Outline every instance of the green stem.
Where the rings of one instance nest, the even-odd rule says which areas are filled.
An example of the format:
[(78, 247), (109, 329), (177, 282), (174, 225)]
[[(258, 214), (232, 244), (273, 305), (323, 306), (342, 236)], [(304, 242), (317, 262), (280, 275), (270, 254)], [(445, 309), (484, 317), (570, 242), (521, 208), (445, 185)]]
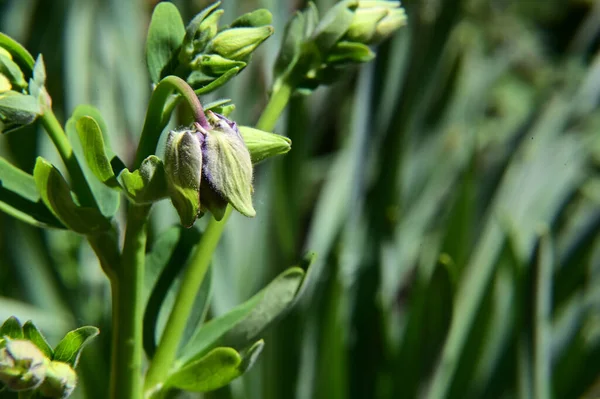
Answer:
[(274, 128), (279, 117), (287, 105), (294, 89), (291, 85), (284, 83), (274, 91), (267, 105), (257, 123), (256, 128), (265, 131), (272, 131)]
[(160, 389), (174, 361), (179, 344), (193, 306), (197, 292), (208, 270), (213, 253), (217, 246), (227, 220), (232, 211), (232, 207), (228, 207), (224, 217), (220, 222), (212, 219), (202, 237), (201, 241), (195, 250), (190, 261), (190, 265), (186, 270), (171, 313), (147, 374), (145, 384), (146, 397)]
[(147, 223), (150, 206), (131, 206), (128, 212), (126, 234), (120, 266), (116, 272), (116, 280), (112, 281), (113, 319), (112, 355), (110, 399), (142, 399), (142, 387), (141, 383), (143, 351), (142, 347), (143, 293), (144, 268), (147, 233)]
[[(152, 94), (148, 107), (146, 117), (134, 163), (134, 169), (137, 169), (145, 158), (155, 153), (156, 147), (163, 129), (169, 121), (169, 117), (163, 112), (168, 101), (173, 92), (177, 92), (186, 102), (190, 108), (196, 122), (200, 123), (203, 127), (208, 128), (208, 124), (201, 103), (191, 87), (186, 82), (180, 78), (175, 76), (167, 76), (159, 82)], [(175, 106), (170, 106), (171, 113)]]
[(73, 189), (76, 193), (81, 204), (94, 207), (97, 207), (94, 197), (81, 168), (76, 158), (71, 145), (61, 125), (52, 110), (49, 107), (43, 114), (40, 119), (43, 125), (65, 164), (72, 180)]
[[(221, 222), (211, 218), (200, 242), (195, 249), (187, 269), (170, 315), (161, 338), (154, 357), (151, 362), (145, 381), (145, 396), (149, 397), (154, 393), (161, 389), (162, 385), (166, 379), (175, 359), (176, 353), (194, 302), (195, 296), (203, 281), (227, 221), (233, 210), (229, 205)], [(269, 131), (273, 129), (279, 117), (285, 108), (293, 91), (292, 86), (284, 85), (273, 93), (257, 124), (258, 129)]]

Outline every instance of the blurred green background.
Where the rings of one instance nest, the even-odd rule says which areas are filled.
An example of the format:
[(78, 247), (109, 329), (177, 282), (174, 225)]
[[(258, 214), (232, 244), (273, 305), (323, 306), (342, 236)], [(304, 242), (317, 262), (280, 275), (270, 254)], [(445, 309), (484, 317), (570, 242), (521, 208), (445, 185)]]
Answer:
[[(600, 397), (600, 183), (600, 113), (597, 108), (600, 97), (600, 1), (587, 0), (405, 0), (410, 24), (378, 48), (376, 60), (346, 75), (334, 86), (321, 88), (308, 97), (294, 97), (275, 131), (294, 140), (291, 153), (256, 167), (255, 220), (233, 215), (212, 265), (213, 293), (210, 315), (219, 315), (245, 300), (309, 250), (318, 252), (309, 289), (295, 309), (265, 335), (265, 352), (252, 370), (232, 385), (204, 397), (229, 399), (452, 398), (559, 398)], [(34, 54), (44, 54), (54, 110), (63, 122), (79, 103), (97, 105), (110, 127), (112, 146), (122, 159), (131, 161), (151, 88), (144, 63), (144, 38), (155, 0), (0, 0), (0, 29), (21, 42)], [(70, 328), (89, 323), (101, 327), (101, 336), (83, 352), (76, 398), (107, 398), (110, 327), (110, 298), (107, 282), (86, 242), (70, 232), (38, 230), (0, 213), (0, 321), (16, 314), (22, 321), (33, 319), (54, 345)], [(276, 32), (260, 49), (246, 69), (217, 93), (202, 97), (203, 101), (230, 97), (237, 107), (231, 117), (239, 123), (253, 126), (267, 101), (273, 66), (286, 21), (304, 1), (224, 0), (224, 23), (249, 10), (265, 6), (273, 13)], [(0, 138), (0, 154), (30, 173), (38, 153), (62, 167), (60, 159), (39, 126)], [(153, 209), (151, 238), (178, 222), (174, 209), (165, 200)], [(209, 3), (202, 0), (175, 1), (187, 21)], [(321, 13), (336, 1), (315, 0)]]

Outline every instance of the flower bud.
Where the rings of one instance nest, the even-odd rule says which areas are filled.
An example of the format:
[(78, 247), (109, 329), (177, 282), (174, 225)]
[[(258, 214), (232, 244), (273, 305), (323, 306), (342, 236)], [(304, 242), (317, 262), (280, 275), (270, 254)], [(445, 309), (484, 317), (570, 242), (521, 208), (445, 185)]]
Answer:
[[(209, 196), (209, 202), (205, 205), (210, 206), (215, 202), (222, 204), (218, 197), (228, 202), (243, 215), (253, 218), (256, 214), (252, 204), (252, 180), (253, 170), (250, 155), (235, 123), (222, 116), (210, 112), (206, 113), (213, 130), (208, 131), (199, 126), (198, 127), (204, 136), (203, 153), (203, 163), (202, 176), (208, 185), (218, 196)], [(217, 219), (219, 214), (212, 213)], [(202, 200), (205, 197), (203, 191)]]
[(244, 14), (236, 19), (231, 23), (230, 28), (239, 27), (258, 27), (268, 25), (272, 22), (272, 14), (266, 9), (257, 9), (257, 10)]
[(196, 54), (203, 52), (206, 45), (217, 33), (219, 20), (224, 11), (215, 9), (219, 6), (220, 2), (216, 2), (202, 11), (193, 18), (186, 28), (186, 32), (183, 43), (180, 55), (180, 62), (186, 63), (193, 59)]
[(2, 49), (0, 53), (0, 74), (5, 76), (9, 80), (13, 87), (17, 87), (21, 89), (27, 88), (27, 82), (24, 77), (23, 73), (20, 68), (13, 60), (11, 54), (6, 51), (7, 50)]
[(207, 45), (207, 52), (215, 53), (231, 60), (243, 60), (248, 56), (265, 40), (273, 34), (273, 27), (269, 26), (263, 26), (261, 27), (231, 28), (223, 31), (216, 35), (212, 41)]
[(200, 55), (195, 59), (193, 63), (192, 68), (199, 68), (203, 73), (208, 75), (217, 77), (222, 75), (231, 69), (237, 67), (241, 69), (245, 67), (246, 63), (242, 61), (237, 61), (228, 59), (216, 54), (210, 55)]
[(0, 73), (0, 93), (2, 93), (11, 90), (12, 86), (10, 82), (7, 77)]
[(75, 388), (77, 381), (77, 375), (73, 368), (69, 364), (57, 361), (51, 361), (47, 369), (45, 379), (39, 388), (40, 392), (46, 397), (56, 399), (65, 399), (69, 397)]
[(35, 344), (26, 340), (15, 340), (5, 339), (4, 346), (0, 351), (0, 382), (4, 383), (9, 390), (18, 391), (35, 389), (41, 384), (44, 379), (49, 361)]
[(174, 131), (169, 132), (166, 144), (164, 165), (166, 174), (168, 190), (173, 204), (179, 215), (182, 224), (187, 227), (191, 227), (198, 216), (200, 209), (200, 200), (199, 193), (202, 174), (202, 165), (203, 159), (201, 145), (201, 136), (191, 131), (188, 130), (180, 132)]
[(407, 21), (407, 17), (404, 8), (399, 8), (388, 13), (388, 15), (378, 22), (375, 34), (372, 39), (373, 42), (377, 42), (382, 40), (386, 38), (392, 34), (401, 27), (406, 25)]

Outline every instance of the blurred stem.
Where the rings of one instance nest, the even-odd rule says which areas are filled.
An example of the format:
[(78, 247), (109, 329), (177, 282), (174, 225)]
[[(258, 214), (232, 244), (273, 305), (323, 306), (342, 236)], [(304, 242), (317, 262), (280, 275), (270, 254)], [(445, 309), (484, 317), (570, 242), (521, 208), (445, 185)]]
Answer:
[[(169, 117), (173, 110), (175, 103), (169, 105), (169, 99), (173, 92), (177, 92), (186, 102), (190, 108), (196, 122), (205, 128), (209, 127), (203, 108), (196, 94), (193, 90), (185, 81), (178, 77), (174, 76), (167, 76), (159, 82), (152, 94), (148, 107), (145, 121), (137, 151), (134, 165), (134, 169), (138, 169), (143, 160), (150, 155), (155, 153), (156, 147), (163, 129), (169, 121)], [(167, 107), (167, 113), (164, 112)]]
[(82, 170), (76, 158), (71, 145), (64, 130), (50, 107), (44, 111), (40, 119), (43, 125), (65, 164), (72, 180), (73, 189), (76, 193), (81, 204), (90, 206), (97, 207), (94, 197), (88, 184), (85, 178)]
[(141, 377), (142, 373), (142, 341), (143, 301), (142, 297), (144, 274), (144, 268), (147, 233), (147, 223), (150, 206), (131, 206), (128, 211), (126, 232), (121, 264), (116, 273), (117, 278), (112, 283), (113, 316), (112, 361), (110, 395), (110, 399), (142, 399)]
[[(149, 367), (144, 385), (145, 397), (150, 397), (157, 392), (166, 379), (175, 359), (177, 350), (194, 302), (195, 296), (201, 285), (208, 269), (215, 250), (222, 234), (226, 223), (232, 212), (232, 208), (228, 205), (225, 215), (221, 221), (217, 221), (212, 217), (203, 235), (200, 242), (196, 247), (185, 273), (170, 315), (154, 356)], [(268, 131), (273, 129), (279, 117), (287, 105), (293, 91), (293, 87), (284, 84), (274, 91), (256, 126), (257, 129)]]

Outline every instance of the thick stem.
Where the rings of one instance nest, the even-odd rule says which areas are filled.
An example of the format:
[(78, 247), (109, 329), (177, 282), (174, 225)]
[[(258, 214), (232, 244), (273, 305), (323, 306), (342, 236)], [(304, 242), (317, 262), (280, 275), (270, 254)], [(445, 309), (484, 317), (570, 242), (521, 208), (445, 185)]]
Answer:
[[(185, 81), (178, 77), (174, 76), (167, 76), (159, 82), (153, 92), (149, 103), (145, 120), (134, 164), (134, 169), (137, 169), (145, 158), (154, 153), (161, 134), (169, 119), (163, 112), (170, 96), (176, 91), (180, 96), (189, 106), (196, 122), (205, 128), (209, 128), (202, 105), (193, 90)], [(171, 113), (175, 106), (170, 107)]]
[(142, 347), (143, 293), (144, 268), (149, 206), (131, 206), (128, 212), (125, 240), (120, 266), (116, 272), (117, 279), (112, 282), (113, 318), (112, 357), (110, 399), (142, 399), (142, 367), (143, 351)]
[[(150, 397), (156, 392), (160, 390), (174, 362), (179, 343), (191, 311), (196, 294), (200, 287), (210, 264), (211, 259), (220, 239), (227, 221), (233, 209), (229, 205), (221, 222), (211, 218), (208, 226), (194, 252), (187, 268), (172, 311), (146, 376), (145, 385), (145, 396)], [(282, 85), (271, 97), (256, 126), (259, 129), (268, 131), (273, 129), (279, 117), (285, 108), (293, 91), (292, 86)]]
[(48, 108), (43, 114), (40, 119), (44, 127), (60, 155), (71, 177), (74, 192), (78, 195), (79, 202), (83, 205), (97, 207), (94, 197), (84, 175), (79, 163), (76, 158), (71, 145), (61, 125), (58, 121), (52, 109)]

